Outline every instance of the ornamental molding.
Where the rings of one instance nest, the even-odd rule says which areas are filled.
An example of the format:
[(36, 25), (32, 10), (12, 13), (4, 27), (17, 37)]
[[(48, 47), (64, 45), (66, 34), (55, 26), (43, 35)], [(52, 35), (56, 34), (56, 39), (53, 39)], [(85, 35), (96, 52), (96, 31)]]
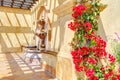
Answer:
[(67, 14), (72, 13), (72, 8), (74, 5), (73, 1), (72, 0), (69, 0), (65, 1), (65, 2), (54, 9), (53, 10), (54, 13), (59, 16), (65, 16)]

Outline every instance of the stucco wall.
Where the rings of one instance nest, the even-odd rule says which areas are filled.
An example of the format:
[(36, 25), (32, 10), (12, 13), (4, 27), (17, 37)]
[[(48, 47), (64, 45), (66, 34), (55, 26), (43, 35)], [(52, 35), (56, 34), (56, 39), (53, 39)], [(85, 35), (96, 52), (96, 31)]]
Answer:
[(120, 36), (120, 8), (119, 10), (120, 4), (120, 0), (101, 0), (101, 2), (108, 5), (106, 9), (101, 13), (101, 19), (104, 29), (106, 36), (112, 35), (115, 36), (114, 33), (117, 32)]
[[(56, 60), (51, 58), (46, 55), (46, 57), (48, 57), (43, 59), (47, 62), (45, 63), (48, 64), (52, 66), (54, 66), (50, 64), (55, 64), (54, 67), (55, 69), (56, 67), (56, 77), (60, 80), (71, 80), (75, 79), (74, 67), (72, 66), (74, 66), (72, 62), (72, 58), (70, 52), (71, 46), (70, 48), (69, 44), (74, 34), (73, 35), (73, 31), (72, 31), (68, 28), (68, 24), (71, 20), (72, 19), (71, 14), (73, 3), (72, 5), (71, 1), (67, 0), (62, 1), (60, 0), (51, 0), (47, 1), (48, 0), (45, 1), (44, 2), (42, 6), (46, 7), (45, 8), (45, 10), (41, 11), (43, 9), (38, 8), (38, 10), (36, 10), (36, 13), (38, 13), (41, 15), (38, 17), (37, 18), (38, 20), (42, 18), (40, 17), (44, 15), (42, 12), (45, 11), (43, 12), (47, 13), (47, 16), (50, 21), (48, 22), (50, 22), (51, 32), (51, 39), (50, 44), (51, 42), (50, 49), (50, 50), (55, 51), (59, 52), (58, 53), (56, 57), (57, 58)], [(55, 61), (53, 61), (50, 63), (49, 64), (49, 59)], [(46, 4), (46, 1), (48, 2)], [(33, 15), (35, 15), (34, 13)]]
[(106, 50), (110, 53), (114, 53), (114, 51), (113, 51), (115, 47), (116, 46), (112, 44), (113, 42), (114, 41), (116, 43), (113, 39), (118, 40), (120, 40), (120, 8), (119, 10), (120, 4), (120, 0), (101, 0), (102, 3), (107, 4), (107, 5), (106, 9), (102, 12), (101, 13), (101, 23), (103, 26), (103, 30), (99, 30), (99, 31), (102, 35), (104, 30), (104, 34), (105, 33), (103, 37), (104, 37), (107, 42), (107, 46)]

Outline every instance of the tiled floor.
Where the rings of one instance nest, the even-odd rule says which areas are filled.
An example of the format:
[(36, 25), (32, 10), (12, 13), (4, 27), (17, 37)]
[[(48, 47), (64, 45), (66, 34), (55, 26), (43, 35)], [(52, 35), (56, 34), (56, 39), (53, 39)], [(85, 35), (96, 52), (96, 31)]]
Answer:
[(0, 80), (53, 80), (51, 76), (40, 67), (42, 66), (37, 65), (36, 67), (35, 65), (33, 66), (26, 63), (23, 58), (23, 54), (21, 53), (0, 53)]

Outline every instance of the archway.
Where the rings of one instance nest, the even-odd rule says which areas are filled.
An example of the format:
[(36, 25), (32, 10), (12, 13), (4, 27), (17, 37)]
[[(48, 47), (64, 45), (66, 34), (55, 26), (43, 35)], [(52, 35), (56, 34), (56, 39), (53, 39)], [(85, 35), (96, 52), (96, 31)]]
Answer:
[(48, 16), (48, 12), (45, 6), (41, 6), (38, 10), (36, 14), (37, 14), (36, 17), (37, 22), (39, 20), (44, 19), (45, 23), (45, 27), (47, 34), (45, 43), (46, 45), (46, 49), (49, 50), (50, 50), (50, 46), (51, 38), (51, 24), (50, 20)]

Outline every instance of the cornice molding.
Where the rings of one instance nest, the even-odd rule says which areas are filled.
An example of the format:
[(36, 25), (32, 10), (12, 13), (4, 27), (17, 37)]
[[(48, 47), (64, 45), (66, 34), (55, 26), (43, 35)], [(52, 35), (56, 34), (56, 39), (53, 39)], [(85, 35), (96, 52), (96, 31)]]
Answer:
[(74, 2), (71, 0), (67, 1), (65, 1), (65, 2), (54, 9), (53, 10), (54, 13), (59, 16), (63, 16), (67, 14), (72, 13), (72, 7), (74, 6)]

